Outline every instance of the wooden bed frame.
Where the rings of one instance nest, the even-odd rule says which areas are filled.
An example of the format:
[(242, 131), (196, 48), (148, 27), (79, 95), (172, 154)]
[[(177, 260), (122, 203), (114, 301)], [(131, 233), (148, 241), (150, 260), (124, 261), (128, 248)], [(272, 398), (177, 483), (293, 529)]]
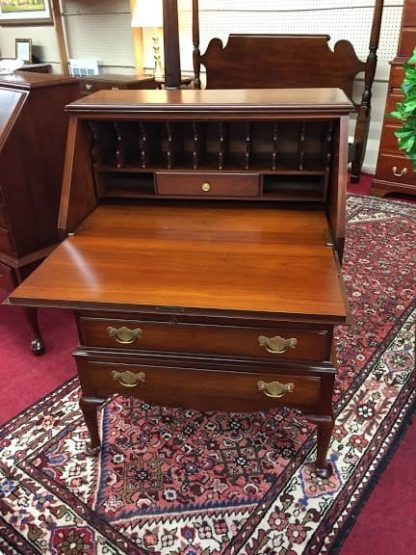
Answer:
[[(384, 0), (376, 0), (368, 56), (365, 62), (358, 59), (351, 43), (345, 40), (337, 42), (332, 51), (328, 44), (330, 37), (326, 35), (261, 35), (231, 34), (225, 47), (220, 39), (214, 37), (210, 42), (205, 53), (201, 54), (199, 47), (199, 0), (193, 0), (193, 61), (196, 87), (201, 88), (200, 74), (202, 65), (206, 71), (206, 87), (219, 89), (224, 88), (250, 88), (337, 87), (342, 89), (353, 102), (357, 113), (357, 118), (353, 143), (350, 150), (351, 178), (352, 182), (358, 182), (364, 157), (370, 120), (372, 89), (377, 61), (377, 54)], [(353, 81), (357, 74), (362, 72), (365, 76), (363, 93), (360, 103), (355, 103), (352, 98)]]

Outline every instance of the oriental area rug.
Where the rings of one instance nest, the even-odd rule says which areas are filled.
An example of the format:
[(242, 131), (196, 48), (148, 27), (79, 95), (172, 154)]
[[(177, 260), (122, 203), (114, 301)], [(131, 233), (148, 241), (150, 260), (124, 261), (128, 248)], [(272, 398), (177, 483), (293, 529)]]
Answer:
[(315, 429), (298, 412), (284, 408), (253, 414), (200, 413), (188, 410), (168, 409), (114, 396), (101, 411), (103, 450), (98, 459), (85, 456), (88, 435), (78, 407), (79, 388), (75, 378), (3, 426), (0, 437), (0, 552), (7, 554), (53, 554), (264, 555), (335, 553), (369, 489), (410, 419), (415, 405), (414, 370), (416, 267), (415, 247), (416, 227), (416, 205), (356, 196), (348, 197), (348, 221), (344, 273), (354, 319), (353, 326), (337, 328), (335, 354), (339, 367), (334, 402), (337, 419), (329, 454), (335, 473), (328, 479), (318, 478), (311, 463), (315, 455)]

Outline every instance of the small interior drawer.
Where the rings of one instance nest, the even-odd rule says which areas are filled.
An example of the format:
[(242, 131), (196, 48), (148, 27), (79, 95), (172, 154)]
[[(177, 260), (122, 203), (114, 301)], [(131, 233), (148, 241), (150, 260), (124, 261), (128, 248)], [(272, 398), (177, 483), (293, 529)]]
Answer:
[(211, 172), (206, 173), (195, 171), (193, 172), (156, 172), (156, 186), (157, 194), (163, 196), (220, 197), (256, 197), (260, 196), (260, 178), (258, 173), (242, 173), (234, 172), (218, 174)]

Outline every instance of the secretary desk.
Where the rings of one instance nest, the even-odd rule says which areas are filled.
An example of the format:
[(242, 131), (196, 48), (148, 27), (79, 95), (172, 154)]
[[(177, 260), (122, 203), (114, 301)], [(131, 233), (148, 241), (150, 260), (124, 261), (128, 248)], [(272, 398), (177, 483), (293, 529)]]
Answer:
[(66, 238), (37, 270), (9, 297), (13, 305), (48, 306), (75, 309), (80, 340), (75, 355), (82, 392), (80, 403), (91, 438), (90, 453), (98, 452), (100, 444), (96, 410), (110, 394), (132, 395), (150, 403), (204, 410), (248, 411), (265, 410), (283, 404), (299, 408), (317, 427), (317, 472), (323, 477), (331, 473), (327, 452), (333, 426), (332, 394), (336, 371), (332, 353), (333, 326), (347, 323), (349, 312), (340, 269), (344, 237), (347, 160), (347, 123), (352, 104), (339, 89), (247, 90), (140, 90), (100, 91), (68, 105), (69, 127), (59, 225)]

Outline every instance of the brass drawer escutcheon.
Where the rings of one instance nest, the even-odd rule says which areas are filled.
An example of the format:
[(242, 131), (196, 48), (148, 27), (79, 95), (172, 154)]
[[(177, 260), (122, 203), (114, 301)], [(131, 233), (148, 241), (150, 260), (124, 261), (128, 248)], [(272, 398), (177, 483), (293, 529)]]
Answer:
[(267, 337), (262, 335), (258, 337), (259, 346), (264, 346), (267, 351), (274, 354), (282, 354), (290, 348), (295, 349), (297, 344), (297, 339), (295, 338), (284, 339), (283, 337), (279, 336), (271, 337)]
[(259, 391), (263, 391), (266, 396), (273, 398), (279, 398), (283, 397), (287, 393), (293, 393), (295, 387), (293, 383), (288, 383), (284, 384), (280, 382), (276, 381), (268, 383), (262, 381), (258, 381), (257, 386)]
[(210, 183), (206, 182), (204, 182), (201, 187), (201, 189), (205, 192), (209, 192), (211, 188), (211, 187)]
[(113, 370), (112, 375), (114, 380), (119, 382), (123, 387), (129, 388), (133, 388), (137, 386), (139, 382), (144, 383), (146, 376), (144, 372), (135, 373), (128, 370), (122, 372)]
[(117, 342), (123, 344), (130, 344), (134, 343), (137, 339), (142, 337), (142, 329), (138, 328), (134, 329), (127, 328), (125, 325), (119, 328), (115, 328), (110, 326), (107, 329), (108, 334), (110, 337), (114, 337)]

